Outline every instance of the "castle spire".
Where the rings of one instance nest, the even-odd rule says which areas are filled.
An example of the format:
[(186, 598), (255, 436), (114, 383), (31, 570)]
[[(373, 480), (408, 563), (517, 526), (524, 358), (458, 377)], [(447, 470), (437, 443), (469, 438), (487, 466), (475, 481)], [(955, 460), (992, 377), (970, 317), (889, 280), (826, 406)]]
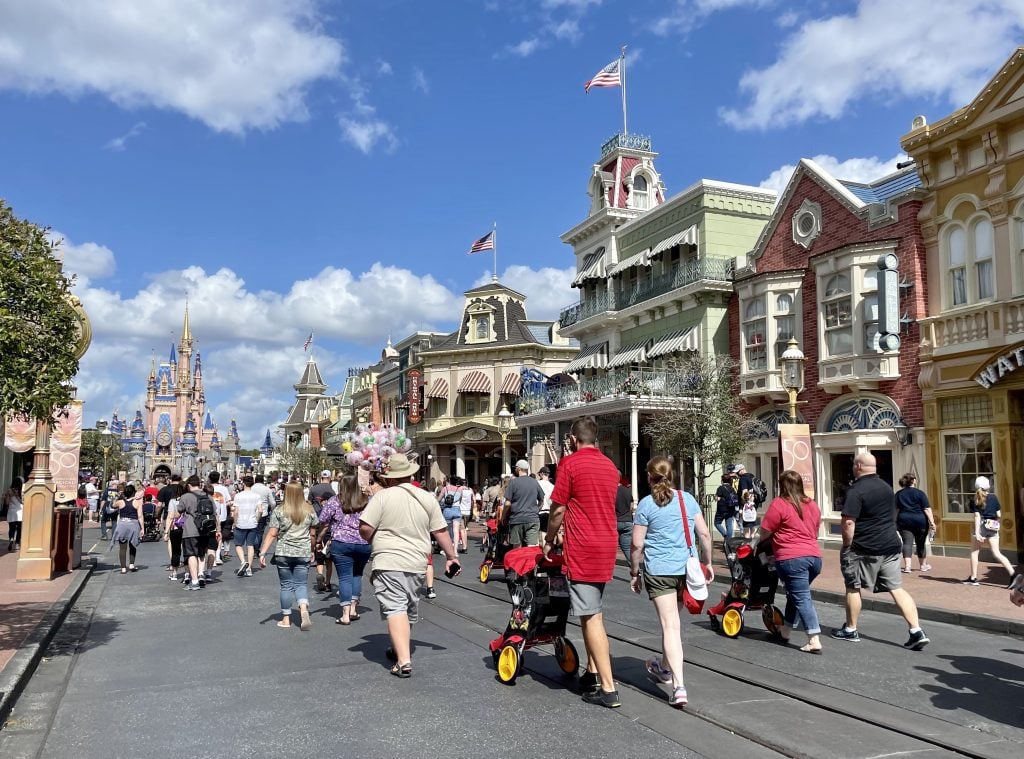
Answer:
[(182, 336), (182, 341), (192, 341), (190, 326), (188, 303), (186, 298)]

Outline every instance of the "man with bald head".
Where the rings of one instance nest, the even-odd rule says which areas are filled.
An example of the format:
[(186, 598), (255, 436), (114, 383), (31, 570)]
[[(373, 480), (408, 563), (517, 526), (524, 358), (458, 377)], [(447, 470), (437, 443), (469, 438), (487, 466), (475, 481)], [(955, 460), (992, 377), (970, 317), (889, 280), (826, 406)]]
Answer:
[(917, 609), (914, 600), (901, 586), (901, 539), (895, 524), (896, 516), (895, 498), (892, 488), (876, 474), (876, 458), (866, 451), (856, 454), (854, 462), (855, 481), (848, 490), (842, 509), (842, 531), (843, 547), (839, 558), (846, 589), (846, 623), (833, 631), (832, 638), (857, 643), (860, 639), (857, 624), (862, 604), (862, 588), (877, 592), (889, 592), (909, 627), (909, 638), (904, 647), (918, 652), (931, 642), (919, 625)]

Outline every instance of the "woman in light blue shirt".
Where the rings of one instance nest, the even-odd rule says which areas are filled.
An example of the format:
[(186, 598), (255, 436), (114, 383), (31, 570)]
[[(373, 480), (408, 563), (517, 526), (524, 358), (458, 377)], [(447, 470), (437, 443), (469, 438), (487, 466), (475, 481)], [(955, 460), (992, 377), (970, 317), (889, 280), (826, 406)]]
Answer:
[[(701, 563), (709, 582), (714, 576), (710, 564), (712, 538), (697, 502), (690, 494), (673, 488), (675, 475), (671, 462), (664, 456), (651, 458), (647, 466), (647, 474), (652, 493), (640, 501), (635, 512), (631, 549), (631, 589), (638, 594), (644, 583), (659, 616), (663, 639), (663, 656), (661, 660), (652, 659), (647, 662), (647, 671), (658, 682), (672, 685), (671, 705), (681, 708), (687, 704), (687, 693), (684, 685), (679, 594), (686, 584), (686, 564), (691, 554), (684, 529), (683, 508), (686, 513), (685, 529), (689, 532), (694, 552), (698, 546), (706, 561)], [(639, 568), (641, 556), (645, 562), (642, 581)]]

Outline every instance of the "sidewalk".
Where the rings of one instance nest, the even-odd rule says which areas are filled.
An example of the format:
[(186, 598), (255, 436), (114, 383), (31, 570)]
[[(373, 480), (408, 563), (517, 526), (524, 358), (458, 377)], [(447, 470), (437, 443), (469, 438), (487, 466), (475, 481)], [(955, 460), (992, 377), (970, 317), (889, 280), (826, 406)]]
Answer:
[(83, 561), (83, 568), (60, 575), (50, 582), (17, 582), (16, 577), (17, 553), (7, 552), (7, 525), (5, 521), (0, 527), (0, 725), (2, 723), (25, 683), (34, 670), (48, 643), (60, 625), (91, 572), (91, 565)]

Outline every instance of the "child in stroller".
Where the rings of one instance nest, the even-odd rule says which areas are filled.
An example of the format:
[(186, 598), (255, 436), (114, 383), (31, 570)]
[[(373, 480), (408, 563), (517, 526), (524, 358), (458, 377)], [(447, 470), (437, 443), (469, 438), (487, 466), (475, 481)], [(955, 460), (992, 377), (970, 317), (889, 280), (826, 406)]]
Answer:
[(744, 612), (748, 609), (762, 611), (762, 620), (766, 628), (772, 636), (779, 636), (783, 621), (782, 612), (774, 603), (778, 582), (770, 538), (759, 542), (744, 538), (725, 539), (725, 552), (732, 579), (731, 585), (718, 604), (707, 611), (713, 629), (731, 638), (736, 638), (744, 627)]
[(140, 537), (140, 541), (144, 542), (157, 541), (161, 539), (161, 533), (156, 516), (156, 504), (154, 503), (152, 495), (148, 494), (144, 496), (142, 508), (143, 512), (143, 533)]

